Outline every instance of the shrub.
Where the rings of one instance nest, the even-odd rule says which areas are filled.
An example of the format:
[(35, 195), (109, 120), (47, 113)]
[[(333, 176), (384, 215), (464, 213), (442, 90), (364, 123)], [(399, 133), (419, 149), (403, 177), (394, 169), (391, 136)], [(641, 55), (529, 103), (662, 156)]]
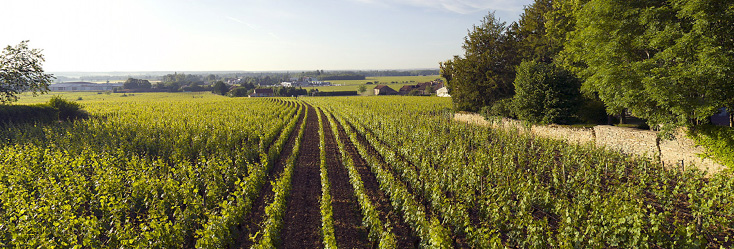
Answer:
[(50, 99), (48, 105), (58, 110), (58, 120), (69, 120), (80, 119), (88, 117), (88, 114), (83, 110), (81, 108), (80, 104), (72, 101), (68, 101), (63, 99), (59, 96), (55, 96)]
[(482, 108), (481, 112), (485, 117), (494, 116), (498, 116), (512, 118), (516, 118), (514, 107), (514, 103), (512, 98), (506, 98), (497, 101), (491, 106), (486, 106)]
[(36, 122), (43, 123), (49, 123), (58, 120), (58, 109), (52, 107), (47, 104), (39, 104), (35, 105), (0, 105), (0, 124), (13, 123), (17, 124), (22, 123), (32, 123)]
[(726, 127), (709, 125), (702, 125), (689, 130), (688, 135), (690, 137), (695, 141), (697, 145), (703, 146), (706, 150), (705, 156), (709, 157), (725, 165), (729, 168), (729, 171), (734, 171), (734, 129), (730, 127)]

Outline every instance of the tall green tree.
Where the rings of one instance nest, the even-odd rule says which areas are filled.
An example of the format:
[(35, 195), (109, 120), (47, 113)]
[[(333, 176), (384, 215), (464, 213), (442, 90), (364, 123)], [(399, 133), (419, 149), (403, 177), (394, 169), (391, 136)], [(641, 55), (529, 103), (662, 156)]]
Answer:
[(493, 13), (489, 13), (482, 21), (480, 25), (475, 25), (466, 38), (462, 47), (465, 52), (463, 57), (457, 55), (451, 60), (440, 63), (442, 76), (448, 80), (447, 84), (452, 93), (452, 99), (457, 110), (477, 111), (484, 106), (490, 106), (496, 101), (506, 98), (511, 97), (514, 93), (512, 84), (515, 76), (515, 67), (519, 62), (519, 57), (516, 50), (517, 38), (516, 32), (517, 24), (508, 25), (497, 18)]
[(223, 95), (225, 95), (228, 91), (229, 93), (229, 86), (227, 85), (222, 81), (218, 81), (213, 85), (212, 90), (212, 92), (216, 94)]
[(519, 42), (518, 46), (518, 50), (521, 55), (523, 60), (550, 63), (555, 55), (560, 51), (561, 44), (552, 42), (550, 38), (547, 34), (547, 30), (546, 26), (547, 20), (553, 10), (553, 0), (536, 0), (531, 4), (526, 6), (518, 22), (518, 38)]
[(581, 103), (580, 85), (580, 81), (569, 72), (550, 63), (535, 61), (523, 61), (517, 69), (517, 75), (514, 83), (516, 94), (513, 98), (513, 107), (518, 118), (536, 123), (542, 123), (546, 124), (553, 123), (569, 124), (577, 121), (576, 114)]
[(585, 92), (597, 93), (610, 113), (620, 113), (627, 108), (633, 115), (647, 119), (653, 124), (689, 125), (704, 122), (719, 108), (734, 102), (734, 87), (731, 82), (734, 72), (734, 2), (721, 0), (630, 1), (612, 0), (591, 0), (575, 13), (576, 29), (570, 33), (563, 53), (569, 60), (564, 64), (584, 79), (582, 88)]
[(17, 101), (17, 95), (23, 92), (30, 91), (35, 95), (40, 93), (44, 93), (48, 91), (48, 86), (55, 77), (51, 74), (46, 74), (41, 65), (45, 61), (40, 49), (29, 49), (27, 40), (21, 42), (14, 47), (10, 46), (4, 48), (0, 57), (0, 104)]

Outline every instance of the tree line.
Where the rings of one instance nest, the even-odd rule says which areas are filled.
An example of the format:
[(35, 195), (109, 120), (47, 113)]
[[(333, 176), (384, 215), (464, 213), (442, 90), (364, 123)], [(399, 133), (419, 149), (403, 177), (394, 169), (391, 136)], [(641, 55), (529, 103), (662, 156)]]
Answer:
[(524, 9), (519, 21), (507, 24), (490, 13), (479, 24), (471, 28), (463, 44), (464, 54), (440, 63), (441, 73), (447, 80), (456, 109), (471, 111), (483, 110), (491, 114), (509, 116), (540, 123), (592, 122), (607, 114), (616, 115), (623, 119), (626, 113), (642, 118), (652, 127), (671, 127), (703, 124), (723, 107), (731, 114), (734, 110), (734, 69), (734, 2), (721, 0), (633, 1), (599, 0), (537, 0)]

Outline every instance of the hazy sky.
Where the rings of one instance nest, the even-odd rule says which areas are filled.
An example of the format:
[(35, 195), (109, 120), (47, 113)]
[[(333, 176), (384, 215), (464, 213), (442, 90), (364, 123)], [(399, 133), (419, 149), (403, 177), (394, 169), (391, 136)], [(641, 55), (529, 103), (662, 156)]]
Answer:
[(219, 1), (173, 0), (150, 1), (136, 0), (103, 0), (75, 1), (53, 0), (2, 0), (0, 46), (15, 45), (24, 40), (30, 40), (29, 47), (43, 49), (46, 60), (43, 68), (49, 72), (72, 71), (198, 71), (231, 70), (261, 71), (270, 70), (406, 69), (417, 68), (438, 68), (438, 63), (462, 52), (461, 45), (469, 29), (491, 11), (508, 23), (517, 20), (524, 6), (530, 4), (532, 0), (271, 0)]

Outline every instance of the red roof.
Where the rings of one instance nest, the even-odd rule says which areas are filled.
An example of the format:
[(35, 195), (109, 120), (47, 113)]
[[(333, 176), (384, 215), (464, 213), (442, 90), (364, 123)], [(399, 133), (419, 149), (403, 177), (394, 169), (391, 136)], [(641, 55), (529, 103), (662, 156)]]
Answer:
[(254, 93), (270, 93), (270, 94), (274, 93), (272, 89), (270, 88), (262, 88), (260, 89), (256, 89), (255, 88)]

